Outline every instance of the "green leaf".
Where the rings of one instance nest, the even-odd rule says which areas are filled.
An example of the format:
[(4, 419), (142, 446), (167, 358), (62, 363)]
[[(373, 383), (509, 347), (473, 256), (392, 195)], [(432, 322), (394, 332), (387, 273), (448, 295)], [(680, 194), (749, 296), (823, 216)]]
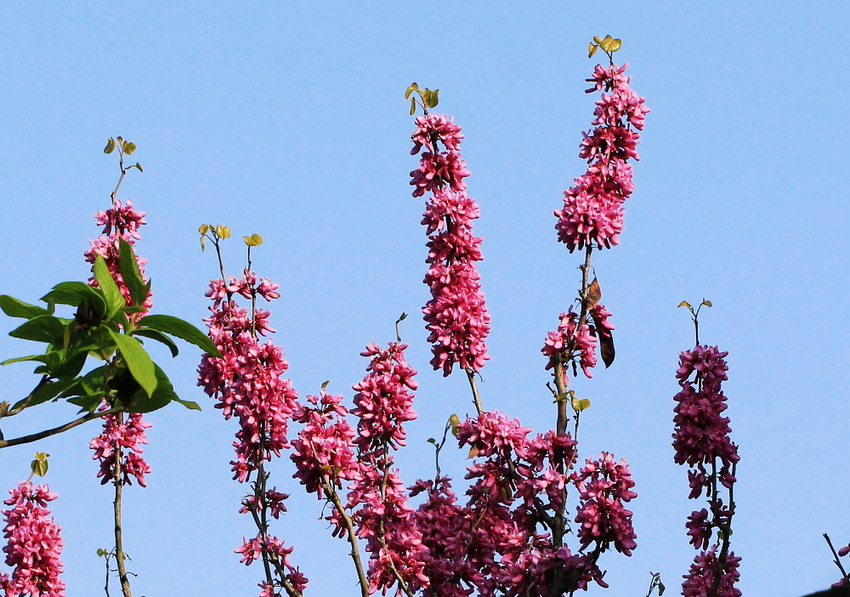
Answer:
[(430, 108), (434, 108), (438, 105), (439, 101), (439, 89), (431, 91), (429, 95), (428, 102)]
[(35, 459), (31, 462), (31, 469), (34, 474), (41, 477), (45, 476), (48, 470), (49, 466), (47, 458), (50, 456), (46, 453), (41, 453), (37, 452), (35, 455)]
[(22, 362), (33, 361), (39, 362), (46, 363), (47, 355), (41, 354), (39, 355), (33, 355), (27, 356), (8, 359), (4, 361), (0, 362), (0, 366), (4, 366), (10, 364), (18, 362)]
[(595, 43), (591, 42), (590, 42), (588, 46), (588, 58), (592, 58), (596, 52), (598, 48), (598, 47)]
[[(172, 401), (177, 401), (183, 403), (176, 394), (169, 379), (162, 369), (154, 363), (155, 375), (157, 383), (156, 390), (149, 396), (140, 391), (136, 393), (127, 408), (127, 412), (138, 413), (145, 413), (160, 409)], [(200, 411), (200, 407), (194, 403), (186, 403), (193, 404)], [(187, 406), (187, 408), (192, 408), (192, 406)]]
[(79, 281), (72, 281), (56, 284), (50, 292), (40, 299), (45, 302), (62, 304), (74, 306), (78, 306), (85, 301), (88, 301), (94, 309), (94, 316), (101, 317), (106, 311), (106, 302), (102, 291)]
[[(76, 379), (72, 379), (45, 383), (33, 393), (33, 396), (29, 403), (30, 407), (39, 405), (56, 397), (78, 381)], [(18, 408), (26, 401), (26, 397), (16, 403), (13, 407), (13, 410)]]
[(179, 350), (176, 344), (171, 338), (156, 330), (152, 329), (138, 329), (133, 331), (133, 335), (146, 337), (161, 342), (167, 346), (171, 352), (173, 358), (179, 355)]
[(197, 346), (213, 356), (220, 358), (222, 355), (210, 338), (193, 325), (179, 318), (167, 315), (150, 315), (143, 318), (136, 323), (140, 327), (148, 327), (179, 338)]
[(111, 335), (121, 353), (123, 359), (133, 377), (147, 394), (148, 396), (152, 396), (157, 386), (157, 381), (154, 364), (150, 357), (141, 344), (136, 338), (124, 334), (120, 334), (110, 330)]
[(0, 295), (0, 307), (7, 316), (21, 318), (30, 319), (42, 315), (52, 315), (50, 311), (39, 306), (28, 304), (8, 295)]
[(143, 305), (148, 296), (148, 288), (145, 284), (136, 258), (131, 245), (121, 237), (119, 240), (119, 267), (122, 277), (130, 292), (133, 303), (137, 306)]
[(103, 257), (98, 254), (94, 264), (94, 274), (100, 288), (103, 292), (107, 306), (106, 319), (112, 319), (119, 310), (125, 306), (126, 302), (117, 284), (113, 278)]
[(61, 345), (64, 335), (65, 326), (60, 319), (50, 315), (43, 315), (31, 319), (9, 333), (10, 336), (33, 341), (51, 343), (57, 343)]
[(124, 141), (122, 145), (123, 145), (123, 149), (125, 154), (128, 155), (132, 155), (134, 151), (135, 151), (137, 146), (133, 143), (128, 141)]
[(411, 103), (410, 112), (409, 112), (411, 116), (415, 114), (416, 110), (416, 103), (415, 98), (410, 98)]
[(137, 162), (134, 166), (135, 167), (141, 172), (143, 173), (144, 171), (140, 163)]
[(175, 396), (172, 400), (179, 403), (188, 409), (201, 411), (202, 409), (196, 402), (192, 401), (183, 400)]
[(116, 146), (115, 141), (113, 138), (109, 138), (109, 139), (106, 146), (103, 150), (105, 154), (111, 154), (114, 150)]

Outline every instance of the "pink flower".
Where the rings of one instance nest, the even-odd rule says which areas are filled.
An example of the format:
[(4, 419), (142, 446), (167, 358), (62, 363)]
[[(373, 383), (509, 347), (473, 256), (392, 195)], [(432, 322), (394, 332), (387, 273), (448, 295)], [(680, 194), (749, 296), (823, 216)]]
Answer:
[(151, 472), (151, 466), (142, 458), (143, 445), (148, 443), (145, 432), (152, 425), (142, 419), (142, 413), (135, 413), (127, 415), (122, 413), (105, 417), (102, 433), (91, 440), (90, 447), (94, 452), (92, 458), (100, 461), (100, 469), (97, 476), (101, 479), (101, 484), (105, 484), (113, 479), (115, 464), (115, 450), (121, 450), (124, 457), (121, 467), (122, 481), (124, 485), (132, 484), (131, 477), (135, 477), (140, 486), (146, 487), (145, 475)]
[(598, 64), (589, 82), (595, 83), (588, 91), (607, 90), (596, 103), (594, 129), (584, 135), (579, 156), (589, 162), (587, 173), (575, 179), (573, 187), (564, 192), (564, 208), (554, 212), (559, 221), (556, 225), (559, 241), (565, 243), (570, 252), (589, 246), (608, 248), (619, 243), (619, 235), (623, 228), (623, 204), (633, 192), (632, 171), (628, 159), (639, 160), (636, 148), (648, 109), (643, 98), (637, 96), (629, 87), (630, 80), (624, 73), (628, 65), (604, 67)]
[(731, 473), (731, 466), (738, 461), (737, 446), (730, 441), (729, 418), (721, 415), (727, 408), (725, 397), (721, 389), (721, 383), (727, 379), (726, 372), (728, 368), (724, 359), (728, 353), (719, 351), (716, 347), (697, 346), (690, 351), (680, 353), (680, 366), (676, 374), (681, 390), (674, 398), (676, 402), (674, 422), (673, 446), (676, 452), (673, 460), (679, 464), (687, 464), (696, 469), (691, 476), (692, 497), (698, 496), (703, 488), (710, 483), (705, 467), (712, 464), (717, 460), (719, 464), (719, 478), (722, 484), (729, 488), (735, 480)]
[[(688, 574), (684, 576), (682, 596), (687, 597), (739, 597), (743, 594), (734, 586), (741, 576), (737, 569), (741, 558), (735, 556), (733, 551), (728, 552), (725, 563), (721, 565), (716, 554), (716, 545), (708, 551), (704, 551), (695, 557), (694, 562), (691, 566)], [(719, 566), (721, 571), (715, 593), (713, 589), (715, 578), (715, 571)]]
[(50, 597), (65, 597), (65, 583), (59, 578), (63, 568), (60, 557), (63, 544), (60, 534), (61, 529), (50, 516), (47, 503), (57, 498), (56, 493), (51, 493), (46, 484), (35, 487), (29, 482), (23, 482), (10, 492), (12, 497), (3, 502), (12, 508), (2, 511), (5, 520), (4, 535), (8, 543), (3, 549), (6, 564), (15, 568), (10, 575), (0, 573), (0, 588), (7, 597), (39, 596)]
[(428, 270), (424, 282), (430, 287), (432, 298), (423, 309), (426, 328), (431, 332), (428, 339), (433, 345), (432, 367), (448, 375), (456, 363), (464, 370), (479, 372), (488, 358), (485, 341), (489, 331), (490, 318), (486, 307), (476, 263), (483, 259), (480, 249), (481, 239), (473, 234), (473, 221), (479, 217), (478, 205), (466, 193), (465, 179), (469, 174), (459, 152), (462, 135), (459, 128), (447, 116), (431, 114), (416, 119), (417, 128), (412, 137), (414, 142), (413, 155), (424, 147), (419, 168), (411, 173), (415, 197), (431, 192), (422, 221), (429, 236)]

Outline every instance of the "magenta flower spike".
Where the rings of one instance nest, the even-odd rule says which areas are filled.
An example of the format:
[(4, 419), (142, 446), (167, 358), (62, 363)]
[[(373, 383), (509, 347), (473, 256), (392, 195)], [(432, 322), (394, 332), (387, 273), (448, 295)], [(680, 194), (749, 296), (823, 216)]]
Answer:
[(607, 67), (597, 65), (589, 81), (593, 84), (588, 93), (600, 90), (606, 91), (596, 103), (592, 130), (584, 135), (579, 156), (589, 162), (586, 174), (575, 179), (574, 186), (564, 192), (564, 208), (556, 210), (558, 239), (565, 244), (570, 252), (589, 246), (608, 248), (619, 243), (619, 235), (623, 228), (624, 204), (633, 191), (631, 159), (640, 160), (636, 148), (648, 109), (645, 105), (645, 99), (637, 95), (629, 86), (630, 78), (624, 75), (628, 65), (618, 66), (613, 64)]
[(441, 370), (448, 376), (455, 364), (467, 371), (480, 372), (488, 358), (485, 341), (490, 329), (490, 317), (487, 311), (476, 263), (483, 259), (480, 248), (481, 238), (473, 235), (473, 221), (479, 217), (478, 204), (466, 194), (465, 177), (470, 175), (460, 154), (461, 127), (454, 124), (451, 118), (438, 114), (427, 114), (416, 119), (417, 128), (412, 136), (414, 146), (410, 153), (415, 155), (421, 151), (419, 168), (411, 172), (414, 198), (430, 192), (422, 222), (429, 236), (427, 264), (429, 268), (424, 281), (431, 289), (432, 299), (422, 308), (434, 356), (431, 363), (435, 370)]
[(58, 495), (50, 492), (47, 485), (35, 486), (27, 480), (11, 491), (11, 497), (3, 502), (9, 509), (1, 510), (5, 521), (4, 534), (7, 543), (3, 550), (6, 564), (13, 567), (12, 574), (0, 574), (0, 589), (6, 597), (30, 596), (49, 597), (65, 597), (65, 584), (60, 578), (63, 568), (60, 557), (63, 544), (60, 534), (61, 528), (51, 516), (47, 503), (56, 499)]

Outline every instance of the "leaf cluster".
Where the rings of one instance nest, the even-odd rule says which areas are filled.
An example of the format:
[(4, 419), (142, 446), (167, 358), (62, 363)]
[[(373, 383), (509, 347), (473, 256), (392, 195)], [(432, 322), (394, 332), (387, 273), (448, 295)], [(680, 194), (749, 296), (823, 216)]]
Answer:
[[(437, 106), (439, 102), (439, 89), (433, 90), (426, 88), (420, 89), (417, 83), (413, 82), (407, 89), (405, 93), (405, 99), (409, 99), (411, 103), (410, 112), (410, 116), (415, 114), (417, 105), (421, 105), (426, 115), (429, 108), (433, 108)], [(418, 95), (419, 99), (412, 95), (415, 93)]]
[[(11, 413), (52, 400), (65, 400), (80, 407), (82, 411), (94, 412), (103, 401), (126, 412), (147, 412), (159, 409), (174, 401), (193, 409), (201, 409), (196, 403), (179, 399), (164, 371), (153, 361), (143, 344), (145, 339), (155, 340), (167, 346), (174, 357), (179, 353), (174, 338), (184, 340), (215, 356), (220, 356), (220, 352), (206, 335), (186, 321), (169, 315), (143, 315), (151, 283), (144, 281), (131, 245), (120, 238), (119, 251), (119, 274), (129, 292), (129, 298), (125, 297), (103, 258), (98, 255), (93, 266), (97, 287), (78, 281), (61, 282), (40, 299), (46, 306), (28, 304), (8, 295), (0, 295), (0, 308), (8, 316), (27, 320), (8, 334), (14, 337), (46, 344), (44, 352), (6, 360), (0, 365), (29, 361), (39, 363), (34, 372), (43, 377), (31, 394), (11, 407)], [(76, 308), (73, 318), (59, 317), (54, 313), (57, 304)], [(103, 363), (83, 374), (89, 356)]]

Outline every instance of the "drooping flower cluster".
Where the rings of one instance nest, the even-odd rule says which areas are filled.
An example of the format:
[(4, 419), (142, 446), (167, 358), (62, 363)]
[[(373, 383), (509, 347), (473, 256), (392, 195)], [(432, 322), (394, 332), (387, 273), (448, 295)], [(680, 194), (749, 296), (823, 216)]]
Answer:
[[(141, 413), (133, 413), (125, 421), (122, 415), (107, 415), (103, 417), (103, 429), (100, 435), (92, 439), (89, 446), (94, 452), (93, 459), (101, 461), (98, 474), (103, 485), (113, 478), (115, 466), (115, 451), (122, 450), (123, 461), (121, 465), (122, 484), (129, 484), (132, 475), (142, 487), (147, 486), (144, 477), (152, 469), (142, 456), (142, 445), (147, 443), (145, 432), (152, 425), (143, 420)], [(91, 247), (85, 254), (86, 261), (93, 263), (98, 255), (102, 256), (128, 305), (133, 305), (131, 293), (120, 272), (119, 243), (121, 238), (132, 246), (141, 236), (138, 229), (145, 224), (145, 213), (135, 209), (131, 200), (127, 200), (126, 205), (116, 198), (110, 209), (95, 214), (96, 223), (103, 227), (102, 233), (95, 241), (90, 241)], [(145, 310), (130, 317), (142, 317), (152, 306), (152, 295), (150, 291), (144, 303)], [(144, 270), (147, 260), (137, 256), (137, 261), (142, 277), (146, 281)], [(97, 280), (93, 277), (88, 280), (90, 285), (97, 286)], [(100, 408), (108, 408), (105, 404)]]
[(256, 286), (256, 274), (246, 271), (242, 279), (212, 280), (207, 296), (213, 300), (210, 317), (205, 319), (209, 329), (209, 335), (222, 354), (222, 358), (204, 355), (199, 370), (199, 384), (209, 396), (216, 397), (226, 419), (236, 416), (240, 426), (234, 442), (236, 460), (231, 462), (234, 478), (244, 483), (262, 460), (270, 460), (272, 454), (279, 457), (283, 449), (289, 447), (288, 437), (289, 421), (298, 406), (297, 393), (289, 380), (282, 377), (288, 368), (282, 349), (269, 339), (261, 344), (258, 337), (274, 331), (268, 324), (269, 312), (255, 309), (252, 316), (230, 298), (237, 294), (248, 297), (260, 296), (269, 301), (279, 297), (278, 286), (264, 279)]
[(28, 480), (9, 492), (12, 496), (3, 503), (11, 507), (2, 511), (5, 521), (4, 534), (7, 544), (3, 549), (6, 564), (14, 568), (11, 574), (0, 574), (0, 591), (6, 597), (42, 596), (47, 597), (65, 597), (65, 583), (59, 578), (63, 568), (60, 557), (63, 544), (60, 534), (61, 529), (51, 516), (46, 504), (58, 497), (55, 493), (51, 493), (46, 485), (33, 486)]
[[(675, 450), (674, 462), (689, 465), (690, 498), (694, 499), (706, 494), (708, 507), (693, 511), (685, 525), (692, 545), (701, 552), (696, 556), (683, 584), (683, 594), (687, 597), (737, 597), (742, 593), (734, 586), (739, 578), (738, 565), (740, 558), (728, 549), (732, 518), (735, 512), (732, 490), (735, 480), (735, 466), (739, 459), (737, 447), (730, 439), (729, 417), (722, 416), (727, 407), (726, 398), (721, 389), (722, 382), (727, 380), (726, 352), (721, 352), (715, 347), (697, 345), (693, 350), (681, 352), (679, 367), (676, 374), (681, 390), (675, 397), (673, 446)], [(720, 494), (720, 486), (727, 488), (729, 496), (725, 501)], [(717, 542), (710, 546), (715, 530), (719, 532)]]
[(429, 236), (428, 271), (424, 280), (431, 290), (432, 298), (422, 310), (430, 334), (428, 339), (433, 345), (432, 367), (448, 375), (456, 362), (462, 369), (479, 372), (488, 358), (485, 341), (489, 331), (490, 318), (486, 307), (476, 263), (483, 259), (480, 248), (481, 238), (473, 235), (473, 221), (479, 217), (479, 210), (475, 201), (466, 194), (465, 178), (469, 173), (460, 155), (461, 127), (454, 124), (451, 118), (436, 113), (416, 118), (417, 127), (412, 136), (414, 146), (411, 153), (415, 155), (421, 151), (419, 168), (411, 172), (414, 197), (422, 196), (427, 191), (432, 193), (427, 202), (422, 222)]
[(618, 236), (623, 229), (624, 203), (633, 192), (632, 169), (628, 159), (639, 160), (636, 148), (648, 109), (641, 98), (629, 86), (630, 78), (624, 74), (629, 65), (618, 66), (613, 64), (607, 67), (597, 65), (589, 82), (594, 83), (587, 93), (604, 89), (606, 91), (596, 103), (594, 129), (584, 135), (579, 156), (589, 162), (587, 173), (575, 179), (575, 185), (564, 193), (564, 208), (555, 211), (558, 221), (556, 225), (559, 241), (565, 243), (570, 252), (589, 246), (609, 248), (619, 243)]

